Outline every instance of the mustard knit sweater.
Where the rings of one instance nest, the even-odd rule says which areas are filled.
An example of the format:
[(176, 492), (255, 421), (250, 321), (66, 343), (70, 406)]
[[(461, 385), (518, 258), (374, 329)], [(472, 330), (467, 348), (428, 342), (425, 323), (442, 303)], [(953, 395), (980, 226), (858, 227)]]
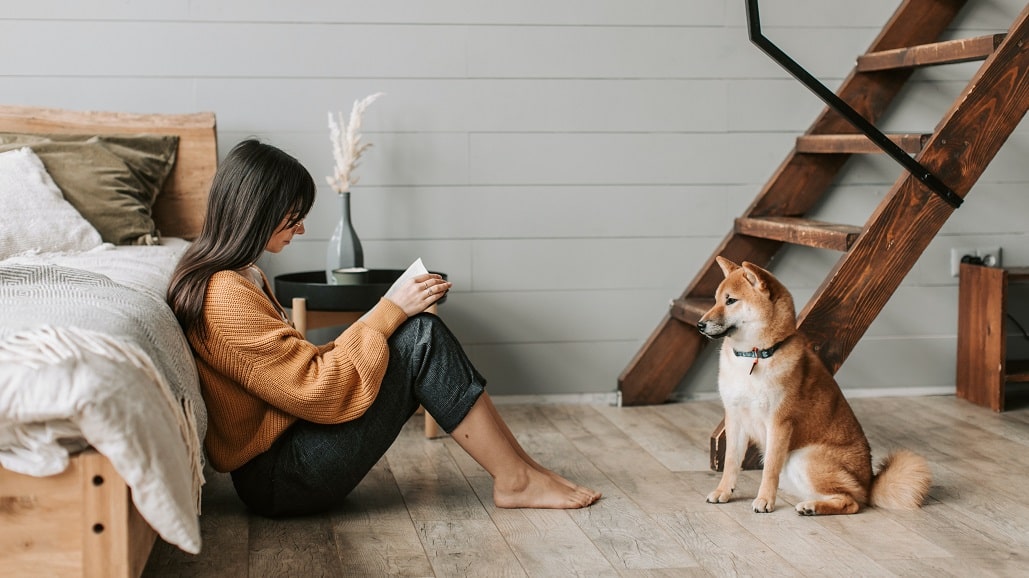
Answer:
[(202, 320), (207, 336), (201, 341), (193, 330), (188, 337), (195, 354), (202, 391), (209, 417), (205, 446), (211, 464), (218, 472), (232, 471), (268, 449), (284, 430), (299, 419), (320, 423), (340, 423), (360, 417), (375, 399), (387, 366), (389, 353), (386, 339), (408, 318), (400, 307), (384, 298), (362, 319), (349, 327), (331, 343), (319, 347), (305, 340), (282, 316), (282, 309), (272, 294), (266, 277), (261, 272), (262, 288), (235, 271), (221, 271), (211, 277), (206, 293)]

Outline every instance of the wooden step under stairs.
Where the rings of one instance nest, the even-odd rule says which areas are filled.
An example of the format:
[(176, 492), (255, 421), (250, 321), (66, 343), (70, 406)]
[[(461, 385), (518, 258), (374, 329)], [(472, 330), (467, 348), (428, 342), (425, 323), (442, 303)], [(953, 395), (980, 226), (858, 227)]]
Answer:
[[(1029, 108), (1029, 5), (1020, 13), (1006, 33), (961, 40), (938, 41), (967, 0), (904, 0), (834, 94), (784, 63), (779, 50), (760, 35), (756, 0), (747, 0), (752, 40), (829, 104), (807, 130), (686, 289), (672, 303), (666, 315), (619, 377), (620, 398), (625, 405), (659, 404), (668, 400), (708, 342), (695, 327), (701, 316), (714, 302), (714, 293), (723, 276), (714, 259), (718, 254), (736, 262), (749, 261), (766, 268), (782, 246), (794, 244), (840, 251), (842, 256), (798, 316), (798, 329), (808, 335), (827, 367), (835, 373), (945, 222), (973, 186)], [(931, 134), (883, 135), (875, 127), (917, 67), (983, 60), (977, 72)], [(863, 227), (823, 223), (805, 217), (830, 189), (850, 155), (888, 152), (906, 168)]]

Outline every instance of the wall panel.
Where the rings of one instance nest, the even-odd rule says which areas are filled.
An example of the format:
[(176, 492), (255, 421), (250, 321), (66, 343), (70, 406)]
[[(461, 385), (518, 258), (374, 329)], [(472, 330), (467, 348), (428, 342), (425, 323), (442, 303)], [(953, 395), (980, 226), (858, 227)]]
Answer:
[[(141, 2), (37, 0), (10, 4), (0, 11), (0, 50), (11, 56), (0, 63), (0, 89), (4, 103), (137, 112), (216, 112), (221, 153), (252, 135), (282, 147), (308, 166), (320, 189), (306, 232), (284, 252), (261, 259), (269, 275), (322, 268), (337, 199), (323, 181), (332, 168), (326, 113), (349, 110), (354, 100), (376, 91), (387, 93), (365, 115), (364, 139), (372, 144), (360, 166), (351, 206), (370, 267), (401, 268), (418, 256), (456, 283), (443, 313), (498, 394), (611, 394), (620, 373), (712, 250), (821, 110), (823, 105), (748, 41), (742, 0), (527, 0), (523, 2), (464, 0), (366, 2), (239, 0)], [(953, 386), (957, 280), (948, 274), (951, 248), (1001, 245), (1006, 265), (1029, 265), (1028, 125), (1022, 125), (915, 266), (839, 374), (845, 389), (939, 391)], [(833, 0), (766, 0), (761, 2), (765, 33), (831, 88), (839, 84), (900, 1), (869, 0), (860, 5)], [(975, 63), (917, 71), (897, 106), (880, 123), (884, 130), (929, 132), (977, 67)], [(816, 218), (861, 225), (900, 174), (896, 162), (882, 156), (852, 160), (838, 180), (839, 189), (816, 209)], [(818, 285), (839, 257), (831, 251), (791, 247), (772, 266), (802, 302)], [(946, 36), (955, 38), (998, 32), (1025, 6), (1019, 0), (972, 1)], [(716, 361), (706, 353), (675, 394), (680, 397), (711, 396), (715, 390)]]

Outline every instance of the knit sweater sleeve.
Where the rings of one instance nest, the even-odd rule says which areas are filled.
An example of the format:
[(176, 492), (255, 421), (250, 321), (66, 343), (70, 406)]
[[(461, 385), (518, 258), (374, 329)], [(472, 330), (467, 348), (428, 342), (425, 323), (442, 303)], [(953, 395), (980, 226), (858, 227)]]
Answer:
[(317, 423), (339, 423), (360, 417), (376, 398), (389, 358), (387, 339), (407, 317), (401, 308), (384, 298), (361, 320), (350, 326), (329, 345), (318, 347), (303, 339), (299, 333), (281, 318), (277, 310), (261, 290), (234, 272), (222, 271), (210, 278), (204, 306), (204, 322), (208, 337), (194, 349), (212, 368), (254, 396), (290, 415)]

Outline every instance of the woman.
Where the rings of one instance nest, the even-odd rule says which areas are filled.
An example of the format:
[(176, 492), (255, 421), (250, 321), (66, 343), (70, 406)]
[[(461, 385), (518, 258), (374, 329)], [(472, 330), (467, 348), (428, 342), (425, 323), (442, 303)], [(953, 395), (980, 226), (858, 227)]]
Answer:
[(271, 517), (314, 513), (338, 506), (388, 449), (419, 404), (494, 478), (493, 502), (501, 508), (580, 508), (592, 504), (601, 496), (540, 466), (522, 449), (484, 391), (485, 380), (467, 359), (459, 343), (439, 318), (425, 311), (448, 292), (452, 284), (431, 273), (414, 277), (327, 345), (317, 346), (305, 341), (289, 322), (262, 272), (254, 264), (264, 251), (278, 253), (304, 230), (303, 220), (313, 204), (316, 190), (312, 176), (295, 158), (270, 145), (247, 139), (234, 147), (220, 165), (213, 180), (203, 230), (182, 257), (171, 280), (168, 299), (194, 351), (209, 419), (205, 448), (212, 467), (230, 473), (238, 495), (255, 513)]

